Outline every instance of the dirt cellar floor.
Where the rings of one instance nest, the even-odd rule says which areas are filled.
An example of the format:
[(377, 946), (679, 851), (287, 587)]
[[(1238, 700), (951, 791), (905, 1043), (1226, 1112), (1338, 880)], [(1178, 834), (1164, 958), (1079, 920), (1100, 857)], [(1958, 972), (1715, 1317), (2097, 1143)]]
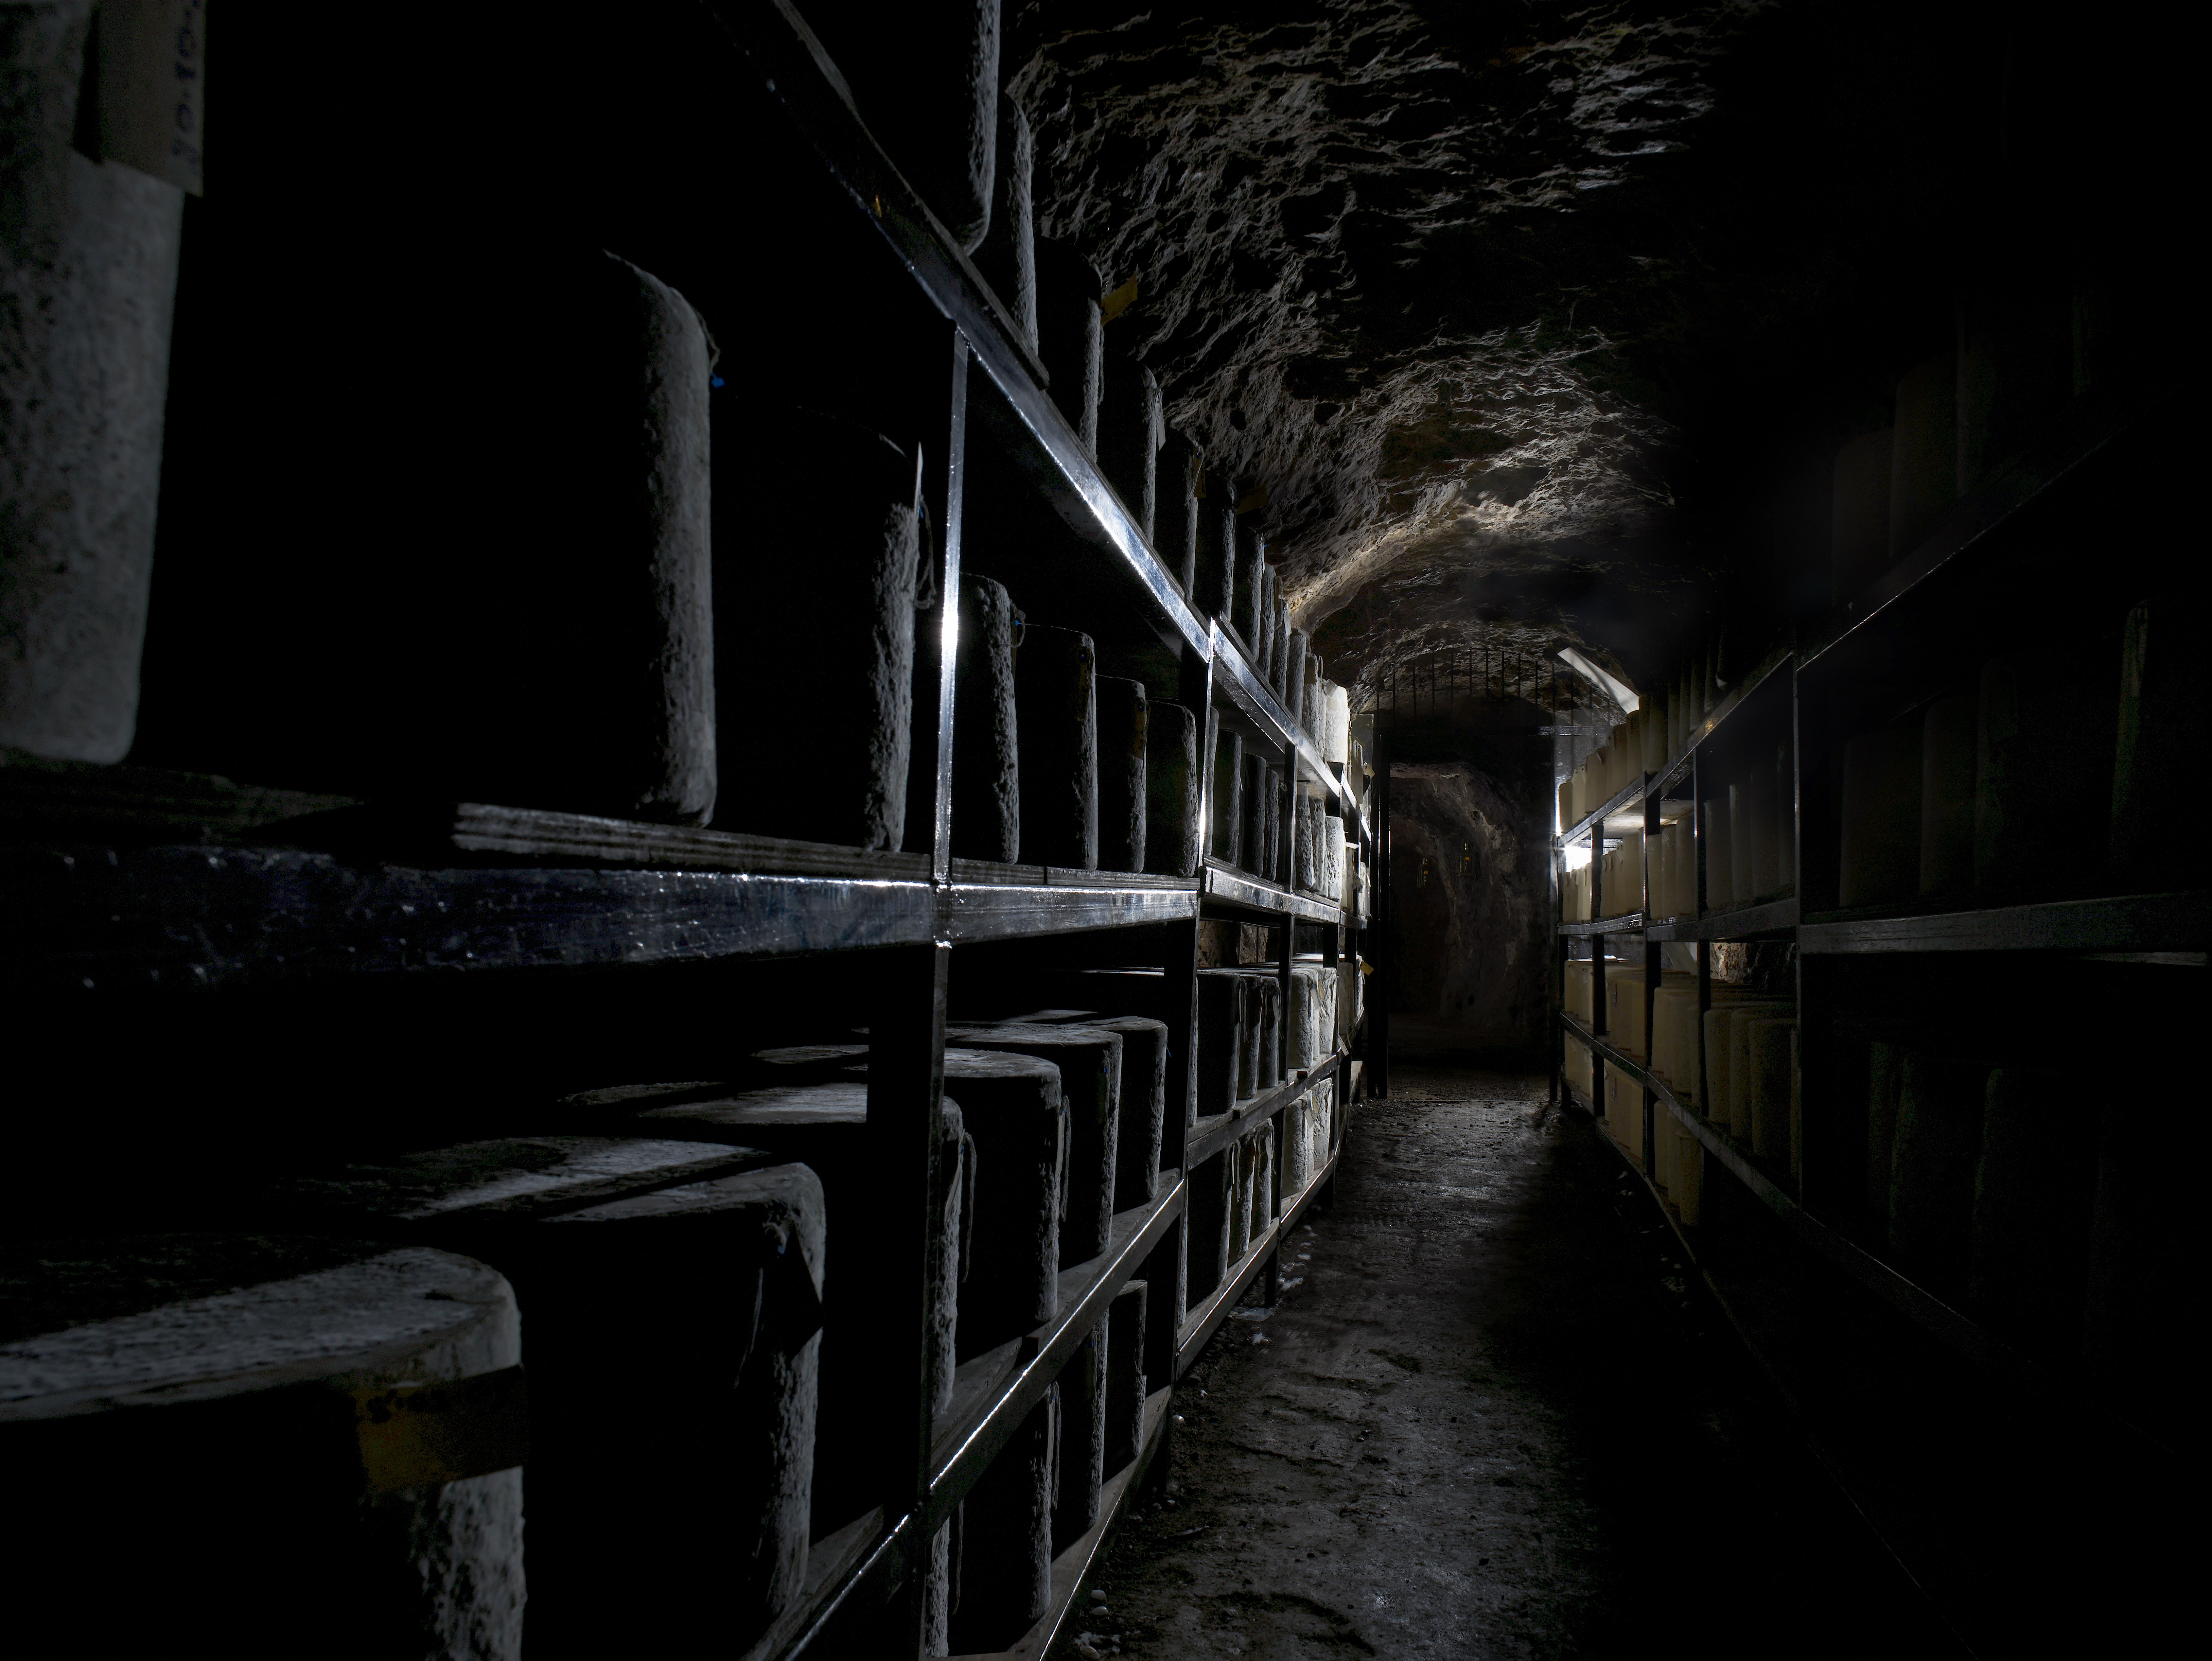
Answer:
[(1400, 1068), (1389, 1099), (1358, 1106), (1334, 1202), (1286, 1245), (1280, 1301), (1270, 1311), (1248, 1298), (1185, 1379), (1171, 1444), (1167, 1503), (1147, 1495), (1096, 1576), (1097, 1600), (1059, 1654), (1170, 1658), (1623, 1657), (1649, 1650), (1717, 1657), (1958, 1655), (1927, 1607), (1803, 1451), (1778, 1403), (1685, 1268), (1646, 1196), (1582, 1116), (1547, 1107), (1541, 1079)]

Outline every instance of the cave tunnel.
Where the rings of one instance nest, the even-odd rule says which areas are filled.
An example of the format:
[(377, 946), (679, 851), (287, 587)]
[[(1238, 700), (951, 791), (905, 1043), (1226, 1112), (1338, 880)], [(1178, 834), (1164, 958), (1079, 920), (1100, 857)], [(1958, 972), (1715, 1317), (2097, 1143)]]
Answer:
[(1937, 0), (1202, 0), (1122, 11), (1059, 0), (667, 0), (580, 11), (443, 7), (425, 28), (242, 0), (0, 2), (0, 975), (10, 1019), (0, 1262), (0, 1587), (15, 1650), (521, 1661), (617, 1655), (848, 1658), (1994, 1658), (2154, 1654), (2191, 1629), (2204, 1305), (2188, 1010), (2203, 1001), (2212, 903), (2190, 838), (2205, 820), (2197, 380), (2195, 61), (2165, 12)]

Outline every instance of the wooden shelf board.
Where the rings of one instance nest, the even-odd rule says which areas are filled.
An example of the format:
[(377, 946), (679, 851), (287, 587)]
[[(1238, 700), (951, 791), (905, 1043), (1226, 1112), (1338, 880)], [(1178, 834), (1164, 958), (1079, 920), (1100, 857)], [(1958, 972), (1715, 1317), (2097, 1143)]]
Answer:
[(1115, 1214), (1107, 1250), (1097, 1257), (1061, 1271), (1059, 1285), (1060, 1313), (1051, 1323), (970, 1360), (957, 1371), (953, 1407), (933, 1441), (927, 1504), (921, 1537), (930, 1538), (1046, 1392), (1083, 1339), (1185, 1208), (1188, 1189), (1182, 1171), (1162, 1172), (1163, 1192), (1152, 1204)]

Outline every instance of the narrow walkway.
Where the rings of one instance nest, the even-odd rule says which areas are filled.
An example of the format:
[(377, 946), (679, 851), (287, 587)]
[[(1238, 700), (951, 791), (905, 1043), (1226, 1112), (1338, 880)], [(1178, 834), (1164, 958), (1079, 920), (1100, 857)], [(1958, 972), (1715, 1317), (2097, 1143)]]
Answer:
[(1584, 1123), (1547, 1109), (1540, 1080), (1398, 1068), (1390, 1099), (1358, 1109), (1334, 1208), (1297, 1234), (1277, 1308), (1238, 1310), (1185, 1381), (1165, 1504), (1131, 1520), (1097, 1578), (1105, 1597), (1073, 1652), (1164, 1658), (1614, 1657), (1651, 1645), (1716, 1658), (1923, 1654), (1929, 1618), (1892, 1566), (1853, 1526), (1685, 1281), (1668, 1235)]

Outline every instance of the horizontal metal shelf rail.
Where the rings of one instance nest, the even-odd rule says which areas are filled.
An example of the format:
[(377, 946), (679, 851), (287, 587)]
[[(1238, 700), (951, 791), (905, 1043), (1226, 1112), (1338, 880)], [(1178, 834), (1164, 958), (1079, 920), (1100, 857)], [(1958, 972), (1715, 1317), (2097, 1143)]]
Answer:
[(1302, 1073), (1298, 1077), (1240, 1103), (1226, 1112), (1200, 1118), (1186, 1130), (1185, 1166), (1192, 1170), (1261, 1123), (1310, 1095), (1323, 1083), (1342, 1075), (1346, 1053), (1340, 1050), (1316, 1067)]
[(1636, 934), (1640, 933), (1645, 926), (1643, 914), (1639, 911), (1627, 913), (1616, 917), (1559, 923), (1556, 927), (1559, 936), (1570, 938)]
[(1224, 1279), (1187, 1317), (1176, 1335), (1176, 1378), (1180, 1379), (1232, 1308), (1334, 1175), (1341, 1158), (1340, 1150), (1329, 1158), (1296, 1198), (1286, 1202), (1282, 1212), (1264, 1233), (1252, 1243)]
[(931, 1538), (1045, 1394), (1087, 1334), (1104, 1317), (1108, 1306), (1185, 1209), (1188, 1185), (1179, 1170), (1163, 1194), (1149, 1205), (1115, 1214), (1107, 1251), (1062, 1272), (1059, 1281), (1060, 1313), (1050, 1324), (967, 1362), (958, 1372), (951, 1422), (935, 1438), (922, 1536)]
[(2138, 432), (2152, 431), (2172, 415), (2157, 399), (2099, 387), (2076, 398), (2049, 428), (2038, 435), (1983, 489), (1957, 503), (1913, 551), (1851, 600), (1831, 630), (1803, 648), (1801, 666), (1811, 666), (1959, 558), (2035, 507), (2061, 480)]
[(1644, 924), (1646, 938), (1656, 941), (1714, 940), (1730, 940), (1790, 931), (1798, 925), (1798, 902), (1793, 896), (1666, 920), (1651, 919)]
[(1656, 772), (1641, 772), (1637, 781), (1553, 838), (1557, 848), (1585, 839), (1593, 826), (1638, 808), (1653, 794), (1661, 796), (1686, 778), (1693, 752), (1749, 701), (1750, 697), (1772, 677), (1792, 664), (1794, 654), (1788, 648), (1776, 650), (1704, 715), (1685, 740), (1684, 745)]
[(2200, 891), (2038, 903), (1983, 910), (1951, 910), (1867, 917), (1820, 914), (1805, 920), (1796, 931), (1800, 950), (1805, 953), (1854, 954), (1919, 952), (2051, 951), (2156, 952), (2204, 951), (2212, 941), (2212, 891)]
[(886, 1549), (890, 1543), (880, 1506), (811, 1544), (805, 1579), (795, 1598), (742, 1656), (739, 1661), (765, 1661), (787, 1652), (797, 1640), (812, 1634), (887, 1561)]
[(1042, 368), (1012, 329), (1002, 306), (868, 132), (835, 67), (788, 0), (722, 0), (718, 8), (772, 95), (782, 102), (849, 198), (851, 210), (878, 228), (930, 304), (958, 330), (999, 396), (975, 399), (975, 408), (1073, 533), (1120, 571), (1147, 624), (1170, 649), (1212, 661), (1214, 684), (1272, 748), (1297, 755), (1301, 773), (1340, 799), (1345, 787), (1214, 622), (1201, 616), (1184, 596), (1044, 386)]
[(1309, 921), (1334, 924), (1342, 919), (1342, 908), (1314, 895), (1300, 893), (1208, 859), (1203, 875), (1201, 891), (1208, 910), (1224, 908), (1269, 915), (1286, 914)]
[[(2027, 1358), (1973, 1320), (1805, 1210), (1796, 1196), (1766, 1173), (1736, 1138), (1679, 1100), (1668, 1085), (1636, 1058), (1592, 1033), (1571, 1016), (1561, 1016), (1562, 1027), (1577, 1041), (1649, 1087), (1654, 1098), (1795, 1235), (1824, 1260), (1962, 1356), (2025, 1395), (2061, 1402), (2071, 1410), (2082, 1406), (2079, 1388)], [(2100, 1407), (2099, 1414), (2150, 1445), (2157, 1445), (2138, 1426)]]
[(1088, 1586), (1105, 1544), (1141, 1484), (1163, 1443), (1171, 1403), (1171, 1386), (1150, 1392), (1146, 1399), (1139, 1451), (1133, 1461), (1102, 1484), (1100, 1518), (1097, 1525), (1053, 1560), (1051, 1603), (1048, 1614), (1011, 1649), (993, 1657), (961, 1657), (955, 1661), (1041, 1661), (1070, 1626), (1070, 1616), (1082, 1613), (1082, 1593)]

